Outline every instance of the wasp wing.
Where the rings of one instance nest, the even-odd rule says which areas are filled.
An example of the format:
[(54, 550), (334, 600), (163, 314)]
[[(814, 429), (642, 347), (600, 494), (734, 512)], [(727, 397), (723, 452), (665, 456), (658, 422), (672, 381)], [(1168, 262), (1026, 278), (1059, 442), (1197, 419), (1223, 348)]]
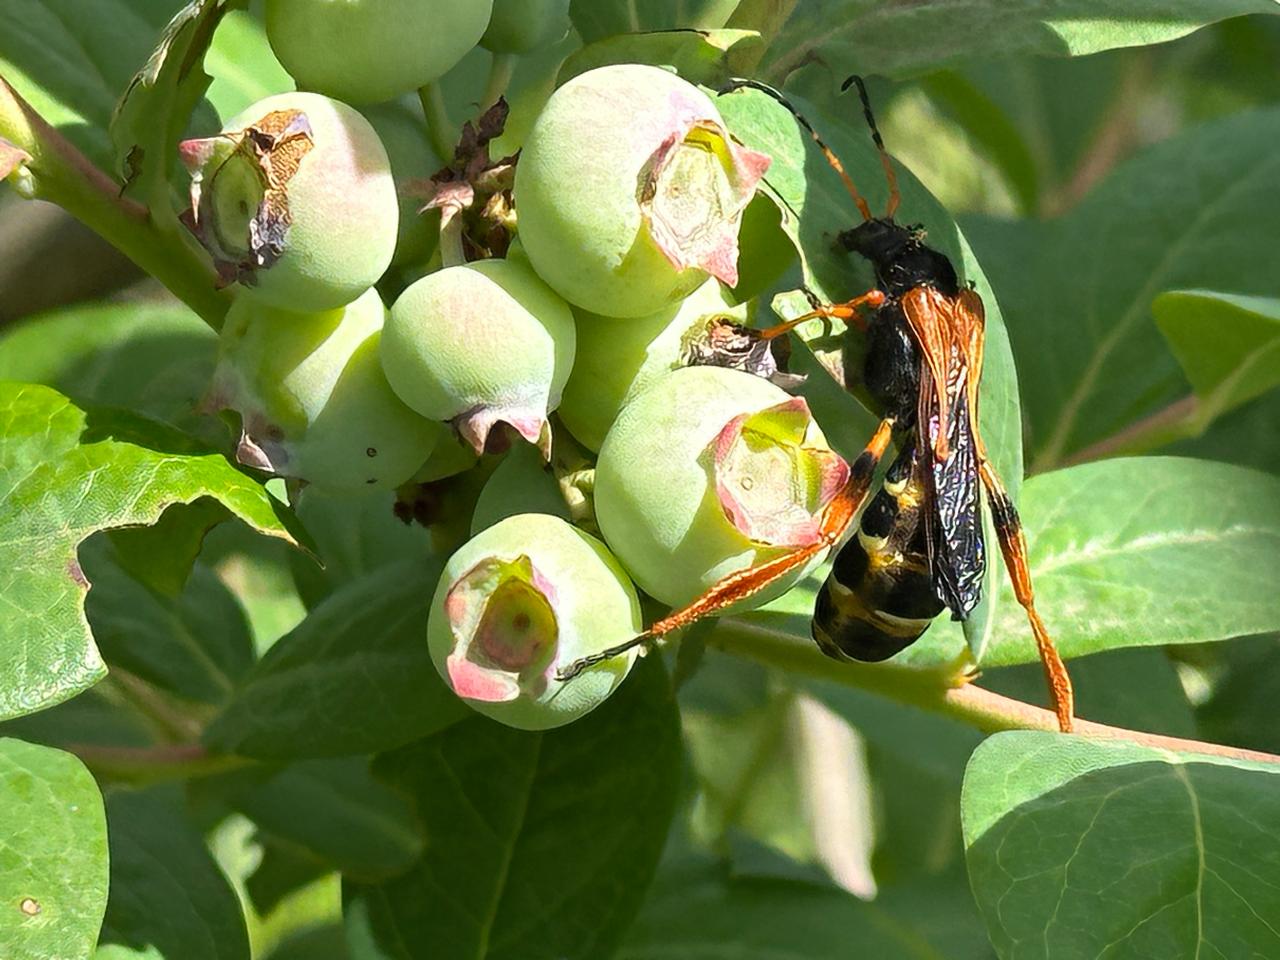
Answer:
[(923, 357), (917, 411), (917, 430), (930, 468), (924, 472), (928, 499), (927, 541), (935, 591), (957, 619), (965, 619), (979, 602), (986, 561), (980, 497), (980, 442), (976, 427), (976, 392), (981, 370), (982, 321), (981, 302), (970, 290), (955, 298), (922, 286), (902, 297), (902, 308)]

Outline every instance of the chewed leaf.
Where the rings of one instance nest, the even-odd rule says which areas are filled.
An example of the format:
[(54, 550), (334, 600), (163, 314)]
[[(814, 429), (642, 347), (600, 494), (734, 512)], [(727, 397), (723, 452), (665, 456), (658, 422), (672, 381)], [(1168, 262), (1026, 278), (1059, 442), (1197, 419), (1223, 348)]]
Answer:
[(97, 530), (156, 523), (167, 506), (211, 497), (257, 531), (296, 543), (296, 529), (287, 512), (258, 482), (234, 468), (223, 456), (207, 452), (181, 432), (130, 413), (81, 409), (48, 387), (3, 382), (0, 386), (0, 589), (8, 608), (0, 621), (0, 718), (19, 716), (58, 703), (100, 680), (106, 671), (84, 615), (84, 598), (89, 586), (76, 556), (79, 543)]

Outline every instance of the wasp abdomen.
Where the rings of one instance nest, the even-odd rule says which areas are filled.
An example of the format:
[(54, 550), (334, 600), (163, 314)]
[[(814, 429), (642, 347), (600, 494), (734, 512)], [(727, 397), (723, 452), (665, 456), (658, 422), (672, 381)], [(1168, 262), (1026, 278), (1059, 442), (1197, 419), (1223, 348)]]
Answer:
[(913, 469), (907, 479), (900, 476), (913, 461), (909, 450), (890, 470), (884, 486), (865, 509), (856, 536), (839, 551), (831, 573), (818, 595), (813, 623), (813, 635), (820, 648), (831, 657), (873, 662), (888, 659), (915, 641), (944, 608), (934, 589), (920, 513), (921, 491)]

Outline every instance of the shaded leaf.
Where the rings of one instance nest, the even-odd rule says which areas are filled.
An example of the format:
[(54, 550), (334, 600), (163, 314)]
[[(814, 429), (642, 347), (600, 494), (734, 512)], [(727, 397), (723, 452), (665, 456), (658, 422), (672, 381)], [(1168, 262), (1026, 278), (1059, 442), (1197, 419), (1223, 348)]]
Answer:
[(263, 777), (261, 773), (237, 774), (201, 788), (215, 791), (272, 838), (289, 842), (295, 849), (357, 880), (378, 880), (410, 868), (421, 851), (422, 839), (407, 799), (370, 776), (368, 760), (359, 756), (294, 764)]
[(568, 57), (559, 73), (558, 84), (562, 84), (584, 72), (602, 66), (624, 63), (638, 63), (673, 67), (680, 76), (691, 82), (713, 88), (720, 86), (731, 77), (730, 57), (761, 42), (758, 34), (748, 30), (703, 30), (677, 29), (646, 33), (634, 33), (610, 36), (589, 44)]
[(730, 16), (738, 5), (739, 0), (571, 0), (570, 15), (574, 26), (585, 41), (589, 43), (612, 35), (684, 28), (713, 29), (724, 27)]
[(0, 955), (9, 960), (49, 960), (54, 957), (85, 958), (93, 951), (107, 901), (108, 871), (107, 831), (101, 796), (91, 775), (75, 756), (8, 738), (0, 741), (0, 867)]
[(1102, 0), (1030, 0), (1011, 5), (995, 0), (924, 0), (909, 4), (869, 4), (864, 0), (812, 0), (798, 5), (774, 42), (762, 68), (775, 79), (783, 79), (791, 70), (814, 58), (830, 64), (855, 64), (861, 72), (895, 76), (910, 75), (970, 58), (1030, 54), (1056, 56), (1081, 56), (1113, 48), (1166, 42), (1224, 18), (1252, 13), (1276, 13), (1272, 0), (1135, 0), (1125, 3)]
[(1273, 881), (1280, 865), (1280, 766), (1168, 751), (1125, 742), (1022, 731), (996, 734), (976, 750), (965, 777), (963, 815), (970, 879), (993, 941), (1001, 958), (1114, 958), (1143, 956), (1262, 957), (1280, 952), (1280, 934), (1273, 922), (1280, 914), (1280, 890)]
[(774, 960), (841, 960), (864, 956), (884, 960), (903, 960), (934, 955), (926, 940), (908, 924), (899, 921), (874, 902), (863, 902), (834, 886), (810, 881), (746, 876), (732, 877), (713, 864), (692, 863), (665, 868), (617, 956), (618, 960), (656, 960), (661, 957), (677, 957), (681, 960), (721, 960), (728, 957), (763, 958)]
[(1114, 433), (1133, 420), (1176, 398), (1184, 390), (1176, 361), (1151, 321), (1151, 301), (1163, 291), (1182, 288), (1230, 290), (1242, 295), (1275, 293), (1271, 279), (1280, 268), (1280, 248), (1256, 239), (1280, 229), (1280, 195), (1273, 187), (1280, 158), (1271, 147), (1280, 135), (1280, 110), (1249, 112), (1195, 128), (1122, 165), (1069, 214), (1044, 223), (965, 220), (965, 226), (1002, 297), (1019, 363), (1034, 472), (1050, 469), (1068, 455)]
[(254, 659), (252, 640), (245, 614), (227, 587), (205, 566), (199, 565), (177, 597), (162, 595), (133, 578), (120, 566), (118, 555), (107, 545), (94, 541), (81, 550), (81, 562), (94, 588), (86, 598), (86, 614), (98, 647), (107, 663), (124, 669), (165, 690), (201, 703), (220, 704), (231, 696), (238, 678), (252, 666)]
[(1198, 398), (1192, 429), (1203, 430), (1214, 418), (1280, 385), (1280, 299), (1245, 297), (1207, 291), (1171, 291), (1156, 298), (1151, 307), (1156, 322)]
[(516, 731), (479, 716), (378, 760), (377, 770), (414, 795), (427, 835), (426, 853), (410, 873), (377, 886), (346, 885), (348, 938), (353, 958), (448, 959), (457, 958), (589, 960), (612, 955), (653, 874), (672, 818), (681, 769), (678, 716), (659, 657), (641, 661), (614, 696), (586, 718), (546, 733)]
[(249, 940), (239, 899), (205, 848), (203, 838), (186, 817), (181, 792), (170, 788), (139, 792), (121, 791), (112, 794), (107, 803), (111, 869), (110, 895), (96, 960), (250, 960)]
[(158, 210), (170, 215), (167, 173), (176, 165), (176, 146), (210, 80), (202, 66), (203, 57), (227, 5), (225, 0), (193, 0), (176, 13), (164, 30), (155, 49), (124, 92), (111, 117), (110, 134), (116, 150), (116, 168), (127, 187)]
[(55, 311), (26, 320), (0, 335), (0, 379), (44, 384), (58, 390), (80, 405), (120, 406), (166, 422), (213, 442), (224, 441), (228, 433), (219, 423), (195, 413), (195, 407), (210, 382), (217, 352), (217, 336), (198, 316), (179, 304), (178, 303), (78, 306)]
[(289, 760), (338, 756), (392, 749), (459, 721), (471, 712), (441, 681), (430, 659), (426, 639), (427, 614), (440, 567), (437, 560), (428, 569), (415, 562), (387, 566), (348, 584), (323, 601), (295, 629), (273, 646), (246, 678), (237, 694), (207, 730), (206, 741), (213, 747), (262, 759)]
[(1195, 709), (1196, 720), (1203, 735), (1215, 741), (1248, 748), (1280, 753), (1280, 726), (1276, 722), (1276, 703), (1280, 701), (1280, 646), (1275, 635), (1237, 640), (1217, 648), (1221, 657), (1223, 674), (1215, 679), (1210, 698)]
[(0, 383), (0, 576), (0, 589), (8, 612), (0, 620), (0, 648), (7, 652), (0, 666), (0, 717), (15, 716), (58, 703), (102, 678), (104, 667), (83, 612), (88, 584), (76, 558), (77, 547), (87, 536), (101, 529), (155, 522), (168, 505), (212, 496), (257, 531), (294, 542), (286, 512), (259, 484), (218, 455), (205, 453), (191, 438), (161, 424), (121, 411), (83, 411), (54, 391), (41, 386)]

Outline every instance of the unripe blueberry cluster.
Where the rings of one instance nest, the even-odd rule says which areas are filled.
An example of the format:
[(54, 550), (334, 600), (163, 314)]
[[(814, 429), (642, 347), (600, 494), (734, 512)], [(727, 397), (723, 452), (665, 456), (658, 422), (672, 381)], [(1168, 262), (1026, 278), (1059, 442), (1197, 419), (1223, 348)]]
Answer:
[[(482, 121), (447, 165), (427, 151), (422, 125), (403, 103), (382, 103), (440, 78), (477, 43), (505, 58), (557, 40), (568, 30), (568, 0), (266, 0), (267, 33), (277, 55), (304, 91), (267, 98), (229, 120), (215, 136), (181, 145), (193, 181), (187, 221), (234, 295), (207, 404), (240, 416), (238, 458), (251, 467), (343, 495), (471, 478), (477, 490), (492, 473), (471, 532), (445, 565), (423, 633), (442, 678), (475, 709), (520, 728), (545, 728), (569, 722), (601, 703), (627, 674), (635, 652), (601, 661), (566, 681), (557, 676), (567, 665), (630, 639), (643, 629), (635, 583), (662, 605), (683, 605), (731, 571), (818, 542), (820, 513), (848, 475), (803, 403), (766, 380), (737, 369), (689, 365), (716, 325), (744, 325), (750, 310), (727, 292), (739, 284), (739, 227), (770, 160), (734, 140), (709, 95), (668, 70), (633, 63), (599, 68), (569, 79), (542, 106), (515, 165), (487, 159)], [(467, 206), (482, 184), (506, 238), (471, 238)], [(430, 176), (436, 210), (423, 218), (403, 183)], [(493, 467), (510, 443), (523, 444), (509, 471)], [(788, 589), (799, 571), (752, 604)]]

